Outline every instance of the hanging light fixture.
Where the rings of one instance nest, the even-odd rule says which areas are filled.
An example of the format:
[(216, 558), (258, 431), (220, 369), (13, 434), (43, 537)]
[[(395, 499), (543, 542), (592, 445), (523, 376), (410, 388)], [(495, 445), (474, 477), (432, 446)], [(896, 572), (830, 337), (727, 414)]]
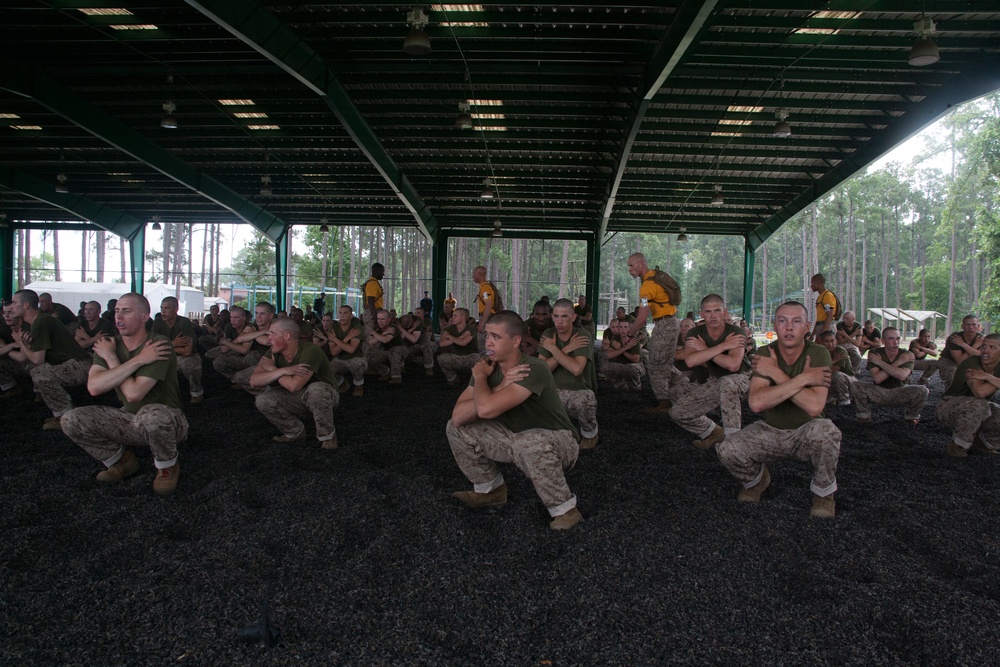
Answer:
[(320, 219), (321, 225), (319, 231), (322, 233), (328, 233), (329, 231), (328, 220), (325, 216)]
[(455, 128), (462, 130), (468, 130), (473, 128), (474, 126), (473, 120), (470, 114), (471, 105), (467, 102), (461, 102), (458, 106), (460, 112), (456, 118), (455, 123)]
[(158, 231), (162, 230), (162, 226), (160, 222), (160, 216), (152, 216), (153, 223), (151, 229), (154, 231)]
[(55, 187), (55, 193), (65, 194), (69, 193), (69, 191), (67, 183), (68, 179), (65, 173), (60, 172), (56, 177), (57, 183)]
[(778, 121), (774, 126), (772, 132), (772, 136), (780, 138), (786, 138), (792, 135), (792, 129), (790, 125), (787, 121), (790, 112), (783, 106), (783, 86), (784, 88), (783, 71), (780, 80), (779, 95), (779, 107), (775, 112), (775, 116)]
[(487, 199), (491, 199), (495, 197), (495, 193), (493, 189), (493, 183), (491, 177), (486, 177), (483, 182), (484, 188), (480, 194), (481, 198)]
[(429, 22), (427, 15), (421, 7), (415, 7), (407, 16), (407, 21), (410, 25), (412, 29), (405, 39), (403, 45), (403, 52), (412, 56), (424, 56), (430, 54), (432, 49), (429, 38), (423, 29)]
[(722, 185), (717, 182), (714, 186), (714, 192), (712, 196), (711, 203), (712, 206), (722, 206), (724, 203), (724, 198), (722, 192)]
[(269, 175), (266, 174), (261, 176), (261, 186), (259, 194), (262, 196), (271, 196), (273, 192), (271, 185), (271, 179)]
[(922, 11), (920, 20), (914, 22), (914, 32), (917, 38), (910, 51), (908, 61), (909, 65), (921, 67), (940, 62), (940, 52), (932, 37), (935, 30), (935, 25), (932, 19), (926, 17)]
[(168, 88), (168, 100), (163, 103), (162, 107), (165, 114), (161, 119), (160, 126), (166, 129), (177, 129), (178, 123), (175, 113), (177, 108), (172, 99), (172, 86), (174, 79), (173, 74), (168, 74), (167, 78)]
[(493, 222), (493, 229), (491, 235), (494, 238), (502, 238), (503, 235), (501, 227), (501, 221), (498, 219)]
[(7, 227), (7, 214), (4, 212), (0, 212), (0, 228), (4, 228)]
[(677, 239), (678, 242), (684, 243), (688, 241), (688, 237), (685, 232), (686, 232), (686, 227), (680, 227)]

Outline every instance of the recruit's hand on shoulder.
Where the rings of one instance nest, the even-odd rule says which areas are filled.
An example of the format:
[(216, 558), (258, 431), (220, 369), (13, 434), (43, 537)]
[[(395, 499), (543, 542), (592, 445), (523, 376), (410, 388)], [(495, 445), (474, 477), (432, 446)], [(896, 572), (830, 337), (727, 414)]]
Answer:
[(505, 375), (503, 380), (497, 389), (499, 390), (525, 379), (530, 375), (530, 366), (527, 364), (518, 364), (510, 369)]
[[(148, 364), (157, 361), (169, 358), (173, 350), (173, 345), (169, 342), (165, 340), (155, 340), (153, 341), (148, 341), (141, 351), (135, 358), (141, 360), (143, 364)], [(94, 349), (100, 353), (97, 346), (106, 347), (110, 352), (110, 356), (114, 358), (116, 354), (115, 347), (116, 347), (112, 341), (99, 340), (95, 342)], [(100, 354), (106, 361), (110, 360), (108, 356)]]
[(806, 386), (813, 387), (830, 387), (832, 378), (831, 368), (825, 366), (815, 367), (811, 367), (811, 359), (807, 357), (805, 363), (804, 369), (800, 375), (805, 376)]
[(761, 376), (773, 379), (773, 376), (779, 368), (774, 358), (768, 355), (759, 355), (755, 355), (751, 363), (753, 372)]

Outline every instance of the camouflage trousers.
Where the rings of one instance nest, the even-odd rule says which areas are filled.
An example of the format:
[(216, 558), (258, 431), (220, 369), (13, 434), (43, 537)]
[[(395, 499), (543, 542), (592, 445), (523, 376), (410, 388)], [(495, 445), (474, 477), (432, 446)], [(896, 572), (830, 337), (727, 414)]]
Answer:
[(226, 348), (223, 348), (220, 344), (215, 346), (207, 349), (203, 357), (208, 360), (213, 362), (224, 355)]
[(366, 306), (361, 315), (363, 326), (363, 335), (361, 345), (362, 352), (367, 357), (371, 347), (368, 342), (369, 338), (375, 330), (376, 320), (376, 313), (369, 311)]
[(48, 408), (52, 411), (54, 416), (59, 417), (72, 408), (71, 398), (64, 387), (79, 387), (86, 383), (92, 362), (90, 359), (72, 359), (61, 364), (55, 365), (46, 363), (30, 368), (30, 374), (36, 392), (41, 396)]
[(633, 389), (641, 389), (641, 379), (646, 375), (645, 367), (639, 363), (620, 363), (615, 361), (605, 362), (603, 369), (605, 377), (617, 388), (624, 388), (627, 386)]
[(0, 357), (0, 390), (5, 391), (14, 387), (17, 383), (17, 377), (29, 377), (29, 372), (25, 363), (20, 363), (6, 356)]
[(206, 334), (199, 336), (197, 341), (201, 348), (207, 351), (217, 348), (219, 346), (219, 342), (217, 338), (210, 334)]
[(814, 475), (810, 485), (812, 492), (820, 496), (830, 495), (837, 490), (836, 473), (840, 449), (841, 433), (830, 419), (813, 419), (798, 428), (789, 430), (775, 428), (762, 421), (755, 422), (737, 433), (729, 436), (716, 446), (718, 456), (727, 469), (747, 488), (757, 485), (763, 474), (763, 465), (768, 462), (789, 459), (810, 462), (814, 465)]
[(330, 362), (332, 368), (339, 377), (345, 377), (350, 375), (355, 386), (360, 386), (364, 385), (364, 375), (368, 368), (368, 362), (366, 358), (362, 357), (358, 357), (343, 359), (334, 357)]
[(256, 369), (256, 363), (254, 366), (241, 370), (233, 375), (231, 378), (232, 383), (238, 386), (249, 393), (256, 396), (264, 392), (267, 387), (253, 387), (250, 383), (251, 378)]
[[(926, 385), (938, 369), (938, 359), (930, 357), (914, 361), (914, 372), (921, 371), (920, 379), (915, 384), (922, 385)], [(910, 377), (912, 382), (913, 373)]]
[(407, 351), (406, 360), (413, 358), (420, 358), (425, 369), (433, 369), (434, 365), (434, 342), (429, 340), (425, 341), (422, 339), (415, 344), (405, 346)]
[(838, 403), (842, 403), (850, 400), (851, 392), (851, 386), (856, 382), (856, 378), (839, 371), (832, 373), (829, 395)]
[(398, 345), (391, 347), (387, 350), (378, 345), (369, 348), (367, 356), (369, 367), (376, 371), (382, 377), (389, 375), (393, 378), (402, 378), (403, 366), (407, 353), (407, 348), (403, 345)]
[(202, 374), (203, 364), (202, 359), (199, 355), (195, 354), (190, 356), (177, 356), (177, 370), (188, 380), (190, 387), (190, 395), (193, 397), (203, 396), (204, 390), (202, 383)]
[(306, 385), (303, 389), (293, 392), (279, 386), (270, 386), (262, 393), (256, 396), (255, 403), (256, 409), (287, 437), (296, 437), (302, 433), (305, 426), (301, 419), (311, 415), (314, 421), (318, 440), (322, 442), (335, 437), (333, 413), (339, 402), (339, 395), (335, 387), (325, 382), (316, 381)]
[(564, 474), (575, 464), (579, 453), (579, 447), (573, 433), (568, 430), (535, 429), (514, 433), (495, 420), (476, 420), (463, 426), (457, 426), (449, 419), (446, 428), (447, 437), (456, 462), (463, 473), (475, 486), (475, 492), (487, 493), (504, 483), (497, 463), (514, 463), (531, 481), (538, 495), (553, 516), (561, 515), (576, 506), (576, 497), (570, 490)]
[(61, 425), (64, 433), (92, 457), (109, 467), (118, 461), (125, 447), (149, 447), (153, 454), (156, 468), (169, 468), (177, 461), (177, 444), (186, 440), (188, 435), (188, 423), (183, 411), (161, 404), (150, 404), (143, 407), (134, 415), (122, 409), (117, 409), (106, 406), (88, 406), (71, 410), (61, 417)]
[(993, 449), (1000, 447), (1000, 405), (982, 398), (959, 396), (944, 396), (934, 412), (939, 422), (952, 428), (954, 442), (967, 450), (977, 435)]
[(858, 373), (862, 364), (863, 360), (861, 353), (858, 347), (850, 343), (846, 343), (841, 346), (844, 347), (848, 354), (852, 368), (855, 374)]
[(679, 335), (679, 322), (676, 317), (666, 317), (655, 320), (652, 334), (646, 347), (648, 351), (647, 371), (654, 395), (659, 400), (667, 399), (672, 379), (674, 357)]
[(576, 390), (568, 390), (558, 389), (558, 394), (569, 417), (579, 423), (582, 437), (587, 438), (595, 437), (598, 433), (598, 426), (596, 413), (597, 409), (597, 401), (595, 393), (590, 389)]
[(260, 353), (255, 351), (251, 351), (244, 355), (230, 352), (221, 354), (213, 360), (213, 368), (219, 373), (229, 380), (234, 381), (234, 376), (241, 371), (248, 369), (253, 369), (259, 361), (261, 357)]
[(946, 390), (951, 385), (957, 370), (957, 364), (951, 359), (943, 356), (938, 359), (936, 366), (937, 370)]
[(856, 414), (858, 418), (866, 419), (871, 417), (871, 406), (905, 406), (903, 419), (919, 419), (921, 411), (926, 403), (930, 392), (925, 386), (907, 385), (896, 388), (887, 388), (865, 382), (857, 381), (851, 385), (851, 394), (854, 401)]
[(458, 372), (463, 371), (470, 370), (481, 358), (478, 353), (460, 355), (449, 353), (443, 353), (438, 356), (438, 364), (447, 381), (451, 383), (457, 382), (458, 378)]
[(672, 420), (686, 430), (702, 439), (707, 438), (718, 425), (705, 415), (719, 407), (726, 436), (740, 431), (742, 427), (742, 399), (748, 395), (751, 374), (747, 372), (730, 374), (719, 378), (710, 377), (705, 383), (689, 382), (672, 387), (669, 394), (672, 405), (669, 414)]

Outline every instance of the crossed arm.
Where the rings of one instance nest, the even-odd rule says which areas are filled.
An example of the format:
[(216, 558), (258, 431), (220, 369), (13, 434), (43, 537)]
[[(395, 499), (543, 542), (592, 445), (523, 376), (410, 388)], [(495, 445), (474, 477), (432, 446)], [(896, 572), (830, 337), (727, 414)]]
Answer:
[(811, 360), (807, 358), (804, 370), (794, 377), (790, 377), (783, 372), (772, 357), (764, 355), (755, 355), (753, 363), (754, 372), (765, 377), (753, 377), (750, 384), (748, 404), (752, 411), (759, 413), (772, 408), (790, 399), (808, 414), (814, 417), (822, 413), (827, 398), (832, 376), (829, 367), (811, 367)]

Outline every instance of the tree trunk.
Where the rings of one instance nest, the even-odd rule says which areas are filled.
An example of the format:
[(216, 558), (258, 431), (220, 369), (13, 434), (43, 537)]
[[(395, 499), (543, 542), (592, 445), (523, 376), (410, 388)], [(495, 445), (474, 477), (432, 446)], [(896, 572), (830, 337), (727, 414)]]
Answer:
[(787, 287), (788, 271), (788, 242), (789, 232), (786, 228), (782, 234), (782, 293), (782, 301), (787, 300), (788, 291)]
[(321, 264), (321, 271), (320, 284), (319, 288), (321, 292), (325, 291), (326, 285), (329, 254), (329, 231), (321, 232), (323, 237)]
[(126, 247), (128, 242), (126, 238), (119, 236), (118, 238), (119, 242), (120, 258), (121, 281), (124, 285), (130, 282), (127, 274), (126, 252)]
[(768, 308), (768, 292), (767, 288), (768, 282), (768, 245), (765, 241), (763, 245), (762, 270), (762, 283), (761, 287), (762, 293), (762, 329), (766, 331), (769, 330)]
[(96, 257), (96, 279), (99, 284), (105, 282), (106, 256), (106, 232), (103, 230), (98, 230), (95, 235)]
[(31, 255), (30, 242), (31, 230), (24, 230), (24, 241), (23, 245), (24, 251), (24, 260), (23, 264), (24, 270), (24, 279), (23, 286), (29, 285), (32, 281), (31, 272)]
[(186, 228), (187, 260), (187, 285), (194, 286), (193, 275), (193, 257), (194, 259), (193, 250), (193, 228), (189, 224)]
[(208, 289), (206, 294), (213, 297), (218, 295), (219, 291), (218, 286), (215, 282), (215, 254), (216, 232), (215, 223), (209, 225), (209, 239), (208, 243), (209, 247), (208, 266)]
[(163, 275), (162, 282), (168, 285), (171, 281), (171, 262), (173, 246), (172, 245), (172, 233), (173, 223), (162, 223), (162, 248)]
[(956, 242), (956, 226), (955, 215), (953, 212), (951, 223), (951, 243), (950, 266), (950, 278), (948, 304), (946, 322), (946, 330), (949, 334), (953, 330), (952, 326), (953, 318), (955, 289), (956, 267), (956, 253), (957, 249)]
[(348, 282), (348, 286), (355, 286), (360, 284), (357, 278), (357, 255), (358, 245), (356, 240), (355, 227), (348, 227), (348, 242), (350, 249), (350, 273)]
[(81, 282), (86, 282), (87, 278), (87, 270), (89, 255), (89, 232), (84, 230), (81, 234), (82, 240), (81, 259), (82, 257), (81, 270)]
[(812, 244), (813, 258), (812, 275), (820, 273), (819, 256), (819, 250), (818, 211), (817, 206), (814, 201), (810, 209), (810, 214), (812, 225)]
[[(209, 242), (210, 229), (210, 225), (205, 225), (203, 229), (203, 233), (202, 254), (200, 266), (200, 288), (204, 294), (205, 293), (206, 287), (206, 265)], [(193, 229), (190, 235), (193, 236)]]
[[(337, 285), (337, 291), (344, 291), (343, 269), (344, 263), (344, 247), (343, 243), (344, 237), (344, 226), (338, 226), (338, 238), (337, 242), (338, 254)], [(348, 232), (348, 244), (350, 241), (350, 236)]]
[[(722, 295), (724, 304), (728, 305), (728, 275), (727, 268), (728, 262), (726, 261), (727, 253), (723, 250), (721, 261), (722, 267)], [(728, 239), (728, 237), (723, 237), (722, 242), (725, 243)]]
[(803, 301), (806, 305), (807, 310), (810, 312), (810, 317), (815, 317), (815, 310), (809, 307), (809, 295), (811, 294), (809, 268), (809, 263), (808, 225), (804, 224), (802, 228), (802, 236), (801, 243), (802, 257), (803, 297)]
[(57, 282), (62, 282), (60, 255), (58, 230), (53, 230), (52, 234), (53, 238), (54, 275)]
[(880, 213), (880, 235), (881, 233), (880, 252), (882, 259), (882, 308), (889, 308), (888, 297), (889, 253), (890, 249), (887, 244), (885, 224), (885, 214), (884, 211)]
[(565, 294), (567, 282), (569, 248), (569, 241), (564, 239), (563, 246), (563, 250), (561, 263), (560, 280), (558, 298), (563, 298)]
[(862, 222), (862, 266), (860, 275), (861, 283), (860, 312), (857, 316), (863, 321), (867, 319), (866, 314), (867, 313), (866, 306), (867, 260), (867, 238), (865, 234), (864, 224)]

